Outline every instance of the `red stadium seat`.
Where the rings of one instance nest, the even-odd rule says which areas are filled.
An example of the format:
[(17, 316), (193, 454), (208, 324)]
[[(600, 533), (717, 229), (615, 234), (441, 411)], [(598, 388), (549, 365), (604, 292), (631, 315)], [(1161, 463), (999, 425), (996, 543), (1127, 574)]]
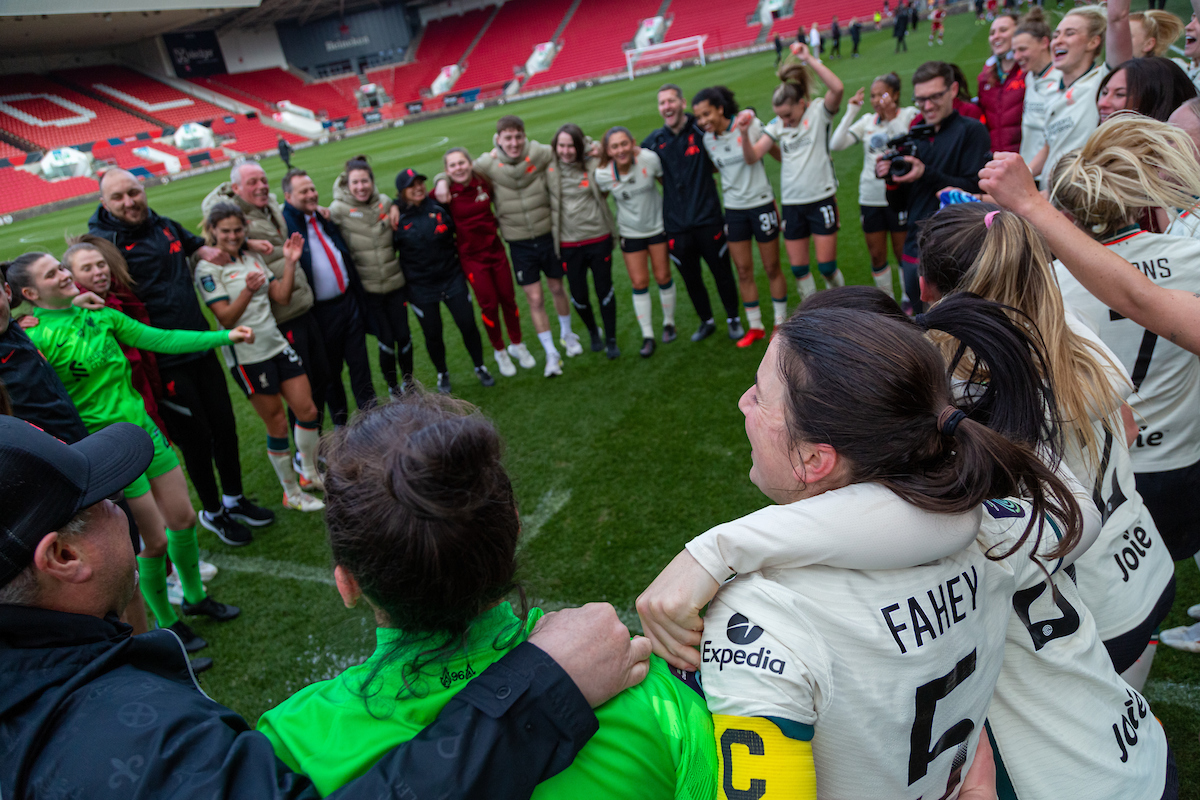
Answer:
[[(452, 16), (433, 21), (427, 26), (421, 39), (414, 59), (411, 63), (372, 70), (367, 73), (368, 79), (382, 86), (387, 94), (401, 107), (406, 103), (422, 99), (421, 90), (429, 89), (443, 67), (457, 64), (482, 27), (492, 15), (495, 9), (490, 7), (472, 11), (460, 16)], [(468, 88), (461, 77), (455, 89)], [(434, 106), (427, 100), (426, 110)]]
[(130, 108), (176, 127), (188, 122), (207, 121), (229, 113), (227, 110), (190, 96), (168, 85), (121, 66), (112, 65), (77, 69), (54, 73), (62, 80), (103, 96), (109, 103)]
[(0, 128), (47, 149), (73, 146), (111, 138), (119, 138), (146, 132), (157, 133), (155, 125), (41, 76), (26, 74), (5, 77), (6, 91), (0, 98)]
[(573, 0), (520, 0), (504, 4), (468, 59), (466, 69), (455, 85), (455, 89), (466, 89), (511, 81), (514, 76), (513, 67), (524, 65), (537, 44), (549, 41), (562, 21)]
[(666, 36), (667, 41), (702, 35), (708, 36), (705, 46), (707, 50), (718, 50), (755, 42), (760, 32), (760, 25), (751, 27), (746, 24), (748, 16), (756, 10), (758, 3), (753, 0), (736, 0), (732, 2), (715, 3), (710, 0), (673, 0), (668, 11), (675, 16)]
[(51, 182), (14, 167), (0, 169), (0, 213), (6, 213), (83, 195), (98, 191), (98, 182), (91, 178), (68, 178)]
[[(286, 140), (293, 144), (308, 141), (305, 137), (271, 128), (256, 119), (250, 119), (240, 115), (215, 119), (211, 130), (220, 137), (232, 137), (233, 141), (222, 142), (222, 148), (243, 154), (259, 153), (277, 149), (279, 136), (283, 135)], [(230, 118), (235, 119), (231, 124), (225, 120)]]
[(626, 66), (623, 45), (632, 41), (642, 20), (655, 15), (661, 5), (660, 0), (583, 0), (562, 34), (563, 47), (548, 71), (533, 76), (526, 84), (527, 88), (555, 84), (590, 76), (610, 74), (622, 71)]
[(192, 78), (192, 82), (257, 107), (265, 113), (274, 113), (276, 104), (285, 100), (308, 109), (318, 115), (333, 119), (344, 117), (353, 117), (358, 114), (357, 103), (353, 94), (353, 86), (357, 86), (357, 77), (351, 76), (347, 77), (352, 84), (349, 93), (341, 84), (346, 82), (347, 78), (338, 78), (339, 86), (335, 88), (330, 81), (307, 83), (286, 70), (279, 68), (260, 70), (230, 75), (218, 75), (205, 78)]

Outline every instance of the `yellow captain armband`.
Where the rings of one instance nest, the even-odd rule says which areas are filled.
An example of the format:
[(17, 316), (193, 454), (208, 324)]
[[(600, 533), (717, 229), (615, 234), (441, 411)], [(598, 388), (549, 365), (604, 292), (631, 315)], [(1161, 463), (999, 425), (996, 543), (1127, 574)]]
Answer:
[(811, 742), (814, 731), (812, 726), (776, 717), (744, 717), (715, 714), (713, 719), (719, 765), (721, 790), (718, 796), (721, 800), (813, 800), (817, 797), (815, 769)]

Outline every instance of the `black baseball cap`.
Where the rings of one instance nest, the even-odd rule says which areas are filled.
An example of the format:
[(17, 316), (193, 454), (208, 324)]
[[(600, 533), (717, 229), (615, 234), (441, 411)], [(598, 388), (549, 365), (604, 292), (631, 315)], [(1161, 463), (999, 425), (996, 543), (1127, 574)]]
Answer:
[(148, 468), (153, 457), (154, 445), (148, 433), (132, 423), (116, 423), (69, 445), (29, 423), (13, 417), (0, 416), (0, 586), (4, 586), (31, 563), (37, 545), (45, 535), (62, 527), (83, 510), (121, 491)]
[(399, 172), (395, 181), (397, 191), (402, 192), (418, 180), (427, 180), (428, 177), (411, 168)]

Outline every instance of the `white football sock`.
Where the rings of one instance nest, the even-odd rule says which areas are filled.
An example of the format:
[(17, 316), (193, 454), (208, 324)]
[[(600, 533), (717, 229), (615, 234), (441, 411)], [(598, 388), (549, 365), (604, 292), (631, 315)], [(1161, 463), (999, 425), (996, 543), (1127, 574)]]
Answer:
[(774, 318), (774, 325), (777, 326), (783, 323), (788, 318), (787, 300), (785, 296), (783, 299), (772, 299)]
[(316, 456), (320, 433), (319, 429), (306, 428), (296, 423), (294, 427), (294, 439), (299, 452), (302, 472), (307, 479), (317, 475), (317, 460)]
[(798, 290), (801, 297), (801, 301), (817, 292), (814, 276), (809, 272), (802, 277), (797, 279)]
[(660, 301), (662, 309), (664, 326), (668, 325), (675, 326), (675, 317), (676, 299), (677, 295), (676, 288), (672, 280), (665, 286), (659, 285)]
[(756, 305), (754, 306), (746, 306), (745, 310), (747, 315), (748, 325), (750, 329), (764, 330), (762, 319), (761, 308)]
[(640, 292), (635, 289), (632, 298), (636, 317), (644, 339), (653, 338), (652, 317), (652, 302), (648, 290), (643, 290)]
[(876, 286), (887, 295), (893, 296), (892, 275), (892, 271), (890, 265), (885, 265), (882, 271), (878, 272), (873, 272), (873, 279)]
[(560, 337), (565, 337), (572, 332), (571, 329), (571, 316), (569, 315), (559, 315), (558, 319), (560, 326)]
[(552, 332), (548, 331), (547, 331), (537, 333), (538, 338), (544, 349), (547, 355), (557, 354), (557, 350), (554, 344)]
[(290, 452), (278, 452), (268, 449), (268, 457), (282, 487), (289, 493), (295, 490), (299, 490), (296, 474), (292, 466)]

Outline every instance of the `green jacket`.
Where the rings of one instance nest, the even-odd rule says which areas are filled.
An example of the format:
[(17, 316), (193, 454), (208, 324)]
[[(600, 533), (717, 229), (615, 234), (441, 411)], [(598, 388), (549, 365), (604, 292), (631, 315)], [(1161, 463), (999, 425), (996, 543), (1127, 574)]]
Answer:
[[(542, 612), (534, 608), (523, 624), (506, 602), (480, 614), (468, 632), (466, 648), (417, 676), (401, 674), (421, 649), (399, 645), (400, 631), (378, 627), (376, 653), (362, 665), (349, 668), (337, 677), (307, 686), (261, 717), (257, 727), (272, 743), (279, 758), (290, 767), (309, 776), (324, 796), (366, 771), (391, 748), (416, 736), (472, 678), (526, 639)], [(625, 691), (595, 710), (600, 728), (567, 769), (538, 786), (533, 800), (605, 800), (636, 797), (642, 800), (710, 800), (716, 796), (717, 760), (712, 720), (703, 699), (687, 685), (673, 677), (662, 660), (652, 656), (650, 674), (641, 684)]]
[(361, 203), (352, 196), (348, 187), (348, 176), (344, 171), (336, 178), (333, 190), (334, 201), (330, 206), (331, 217), (340, 230), (351, 251), (354, 263), (365, 290), (373, 294), (386, 294), (405, 286), (405, 280), (393, 242), (393, 231), (387, 217), (393, 202), (391, 198), (383, 195), (376, 189), (367, 203)]
[[(276, 249), (269, 255), (258, 254), (277, 279), (282, 279), (285, 263), (282, 245), (287, 237), (287, 226), (280, 207), (272, 194), (266, 208), (261, 209), (246, 202), (234, 192), (232, 182), (226, 181), (216, 187), (202, 200), (202, 212), (206, 218), (211, 208), (219, 202), (234, 202), (241, 208), (247, 219), (246, 238), (251, 239), (262, 239), (270, 242)], [(296, 269), (291, 299), (287, 305), (281, 305), (271, 301), (272, 313), (278, 323), (287, 322), (312, 309), (315, 298), (307, 277), (303, 270)]]

